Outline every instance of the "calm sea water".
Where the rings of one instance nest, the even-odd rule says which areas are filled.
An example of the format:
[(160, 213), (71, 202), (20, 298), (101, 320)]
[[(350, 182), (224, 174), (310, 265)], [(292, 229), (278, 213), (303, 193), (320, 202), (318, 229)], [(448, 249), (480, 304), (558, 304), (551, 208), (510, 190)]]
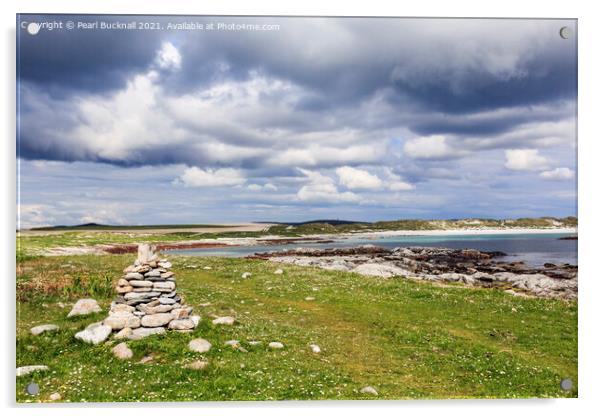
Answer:
[(508, 234), (427, 236), (389, 236), (381, 238), (350, 238), (337, 240), (332, 243), (319, 244), (313, 243), (306, 243), (282, 245), (241, 247), (206, 249), (174, 250), (169, 253), (184, 255), (197, 256), (243, 257), (260, 252), (270, 252), (288, 250), (298, 247), (313, 247), (317, 248), (346, 247), (369, 244), (390, 248), (415, 246), (432, 247), (443, 247), (455, 249), (469, 248), (484, 251), (500, 251), (508, 254), (508, 256), (499, 260), (512, 261), (524, 261), (533, 266), (539, 266), (547, 262), (577, 264), (577, 240), (559, 240), (571, 234), (555, 233), (553, 234)]

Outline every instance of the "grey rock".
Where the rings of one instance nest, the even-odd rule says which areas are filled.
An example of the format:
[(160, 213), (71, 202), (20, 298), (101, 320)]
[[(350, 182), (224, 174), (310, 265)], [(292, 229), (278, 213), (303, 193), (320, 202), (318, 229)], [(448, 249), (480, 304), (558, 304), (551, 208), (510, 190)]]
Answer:
[(144, 274), (145, 277), (160, 277), (161, 273), (159, 270), (152, 270)]
[(159, 291), (162, 292), (172, 292), (175, 288), (176, 286), (174, 282), (166, 281), (164, 282), (156, 282), (152, 283), (153, 290)]
[(53, 393), (49, 395), (49, 400), (52, 401), (57, 401), (62, 399), (62, 397), (60, 393), (56, 392)]
[(126, 312), (120, 312), (108, 316), (102, 323), (112, 328), (112, 330), (120, 330), (127, 327), (130, 328), (136, 328), (141, 326), (141, 322), (140, 318), (132, 313)]
[(377, 390), (374, 387), (370, 386), (365, 386), (367, 387), (363, 387), (360, 391), (360, 393), (365, 394), (373, 395), (377, 396), (378, 394)]
[(190, 330), (195, 328), (195, 326), (194, 322), (190, 319), (185, 318), (183, 319), (175, 319), (170, 321), (168, 325), (169, 330), (170, 329), (179, 330)]
[(200, 322), (201, 318), (200, 316), (196, 315), (191, 315), (189, 319), (191, 319), (193, 322), (196, 328)]
[(92, 313), (101, 312), (102, 310), (95, 299), (79, 299), (73, 307), (71, 311), (69, 312), (68, 317), (83, 315), (87, 315)]
[(124, 299), (128, 301), (131, 300), (138, 300), (147, 299), (160, 296), (160, 292), (132, 292), (124, 294)]
[(210, 342), (206, 340), (201, 338), (197, 338), (189, 342), (188, 346), (191, 351), (202, 353), (206, 352), (210, 350), (212, 346)]
[(142, 281), (144, 278), (145, 277), (141, 274), (136, 272), (129, 272), (122, 278), (129, 281), (136, 280)]
[(270, 342), (268, 345), (269, 348), (274, 349), (280, 349), (284, 348), (284, 344), (280, 342)]
[(146, 337), (152, 335), (160, 335), (165, 334), (166, 331), (164, 327), (155, 327), (153, 328), (141, 327), (133, 330), (131, 335), (128, 336), (128, 339), (133, 340), (138, 340)]
[(136, 287), (143, 288), (149, 288), (153, 287), (153, 282), (142, 280), (132, 280), (134, 281), (130, 281), (130, 285), (136, 288)]
[(211, 322), (215, 325), (233, 325), (235, 321), (235, 318), (230, 316), (226, 316), (224, 317), (220, 317), (216, 318)]
[(168, 324), (169, 322), (173, 320), (173, 316), (169, 313), (156, 313), (158, 314), (146, 315), (141, 319), (141, 325), (144, 327), (155, 327), (164, 326)]
[(393, 265), (388, 264), (376, 263), (364, 263), (352, 269), (352, 273), (353, 272), (366, 276), (371, 276), (378, 277), (387, 278), (395, 276), (402, 276), (410, 274), (408, 270), (397, 267)]
[(126, 327), (124, 328), (115, 334), (114, 338), (117, 339), (121, 339), (128, 338), (133, 332), (132, 328)]
[(49, 367), (45, 365), (32, 365), (28, 366), (24, 366), (16, 368), (16, 376), (19, 377), (38, 371), (46, 371), (50, 368)]
[(30, 331), (32, 335), (39, 335), (45, 332), (56, 331), (60, 328), (57, 325), (53, 324), (43, 324), (45, 325), (41, 325), (31, 328)]
[(96, 345), (106, 340), (112, 331), (111, 327), (102, 323), (103, 322), (97, 322), (99, 323), (94, 323), (86, 327), (86, 329), (75, 334), (75, 338), (80, 340), (84, 342)]
[(112, 354), (119, 359), (124, 360), (129, 359), (133, 357), (133, 352), (124, 341), (114, 347), (112, 350)]

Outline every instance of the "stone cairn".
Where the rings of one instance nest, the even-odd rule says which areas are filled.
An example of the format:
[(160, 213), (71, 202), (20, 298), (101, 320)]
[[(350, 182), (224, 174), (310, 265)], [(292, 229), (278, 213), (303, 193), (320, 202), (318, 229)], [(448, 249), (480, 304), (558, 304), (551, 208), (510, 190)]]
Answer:
[(177, 293), (175, 275), (170, 269), (172, 265), (165, 259), (159, 259), (153, 247), (147, 244), (140, 244), (138, 248), (138, 257), (133, 265), (128, 266), (124, 271), (124, 275), (117, 283), (116, 291), (119, 295), (111, 305), (108, 317), (102, 323), (117, 332), (115, 337), (135, 340), (154, 334), (162, 334), (166, 332), (166, 328), (180, 332), (191, 332), (198, 324), (201, 318), (197, 315), (192, 315), (192, 308), (183, 304), (182, 299)]

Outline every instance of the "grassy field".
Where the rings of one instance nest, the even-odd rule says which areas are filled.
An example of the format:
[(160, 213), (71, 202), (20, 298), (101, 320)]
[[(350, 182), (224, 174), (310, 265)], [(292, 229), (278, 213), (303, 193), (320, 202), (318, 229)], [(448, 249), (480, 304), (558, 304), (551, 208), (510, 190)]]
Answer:
[[(120, 362), (110, 352), (113, 341), (93, 347), (78, 341), (72, 336), (91, 322), (100, 321), (106, 314), (112, 295), (112, 284), (121, 276), (121, 270), (135, 259), (132, 255), (37, 257), (22, 255), (18, 262), (17, 285), (17, 366), (40, 364), (48, 365), (50, 370), (17, 378), (17, 401), (47, 401), (50, 394), (59, 391), (64, 401), (290, 400), (331, 399), (427, 399), (448, 398), (577, 397), (577, 303), (516, 297), (497, 290), (444, 287), (401, 279), (382, 280), (341, 272), (291, 266), (279, 266), (259, 260), (170, 256), (177, 276), (179, 292), (203, 319), (193, 334), (170, 333), (127, 343), (134, 352), (134, 359)], [(106, 311), (89, 317), (66, 318), (70, 305), (81, 297), (95, 297)], [(206, 355), (187, 350), (188, 341), (201, 336), (214, 345)], [(60, 325), (60, 331), (32, 337), (28, 331), (32, 326), (51, 322)], [(233, 327), (215, 326), (210, 322), (213, 316), (235, 315), (237, 322)], [(204, 357), (211, 363), (204, 371), (185, 369), (185, 364)], [(41, 386), (39, 396), (26, 395), (25, 386), (33, 380)], [(562, 378), (572, 378), (575, 387), (566, 393), (558, 388)], [(225, 340), (239, 339), (246, 353), (224, 346)], [(378, 390), (378, 397), (359, 394), (360, 388), (370, 385)], [(282, 350), (268, 350), (267, 343), (280, 340), (286, 347)], [(308, 346), (315, 342), (323, 351), (315, 355)], [(140, 358), (151, 355), (153, 361), (140, 365)], [(251, 347), (249, 340), (263, 341), (261, 345)], [(252, 272), (251, 278), (241, 279), (242, 272)], [(272, 273), (278, 267), (285, 269), (282, 275)], [(68, 305), (61, 309), (59, 301)]]

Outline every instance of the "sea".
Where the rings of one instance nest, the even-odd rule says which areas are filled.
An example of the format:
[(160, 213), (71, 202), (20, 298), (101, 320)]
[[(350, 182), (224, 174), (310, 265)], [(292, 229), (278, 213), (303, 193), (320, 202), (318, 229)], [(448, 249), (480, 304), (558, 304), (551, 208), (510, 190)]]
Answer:
[(503, 261), (523, 261), (527, 264), (536, 267), (541, 266), (545, 263), (566, 264), (577, 265), (577, 251), (578, 241), (561, 239), (574, 233), (518, 233), (512, 234), (447, 235), (441, 236), (426, 235), (422, 236), (366, 236), (335, 238), (333, 242), (323, 243), (302, 243), (262, 246), (239, 246), (215, 248), (200, 248), (181, 250), (171, 250), (170, 254), (198, 256), (244, 257), (257, 253), (290, 250), (297, 247), (330, 248), (337, 248), (350, 247), (368, 244), (387, 248), (404, 247), (440, 247), (456, 249), (476, 249), (482, 251), (498, 251), (506, 253), (505, 257), (497, 258)]

